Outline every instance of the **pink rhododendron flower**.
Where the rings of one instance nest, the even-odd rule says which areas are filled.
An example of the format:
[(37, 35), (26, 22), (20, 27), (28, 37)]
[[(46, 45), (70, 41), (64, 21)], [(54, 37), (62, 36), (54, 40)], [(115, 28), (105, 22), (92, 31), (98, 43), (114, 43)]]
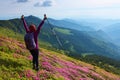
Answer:
[(35, 76), (33, 76), (33, 80), (40, 80), (39, 77)]
[(29, 55), (28, 58), (28, 60), (32, 60), (33, 59), (32, 55)]

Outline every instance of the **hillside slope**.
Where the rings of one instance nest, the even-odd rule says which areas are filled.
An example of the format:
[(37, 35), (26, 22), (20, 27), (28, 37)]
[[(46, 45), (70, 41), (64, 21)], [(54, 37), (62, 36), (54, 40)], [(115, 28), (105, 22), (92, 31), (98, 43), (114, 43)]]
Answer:
[[(48, 22), (45, 22), (45, 24), (43, 26), (41, 30), (41, 34), (39, 35), (39, 38), (41, 42), (46, 44), (41, 44), (43, 46), (49, 48), (63, 49), (68, 52), (68, 55), (74, 57), (80, 58), (80, 56), (85, 53), (85, 54), (88, 53), (89, 54), (89, 53), (97, 54), (97, 55), (102, 55), (107, 57), (114, 58), (114, 59), (119, 59), (120, 56), (120, 54), (119, 54), (119, 50), (117, 46), (109, 42), (106, 42), (102, 38), (100, 34), (102, 34), (100, 33), (100, 34), (99, 33), (98, 34), (95, 31), (93, 32), (92, 33), (91, 32), (89, 33), (89, 32), (85, 32), (85, 31), (72, 30), (73, 29), (61, 28), (61, 26), (51, 25), (54, 26), (54, 28), (56, 32), (58, 37), (58, 35), (63, 45), (63, 48), (60, 47), (59, 44), (57, 43), (57, 41), (54, 35), (52, 33), (50, 29), (50, 25), (48, 24)], [(25, 34), (25, 31), (21, 21), (20, 19), (11, 19), (11, 20), (0, 20), (0, 26), (1, 28), (5, 28), (5, 29), (7, 28), (15, 32), (15, 33), (18, 33), (22, 35)], [(41, 22), (41, 19), (38, 18), (33, 16), (28, 16), (28, 17), (25, 17), (26, 20), (29, 26), (30, 23), (34, 23), (35, 25), (39, 25), (40, 22)], [(63, 21), (61, 23), (58, 24), (62, 24)], [(69, 24), (66, 22), (66, 24)], [(57, 20), (55, 22), (57, 22)], [(95, 34), (94, 36), (93, 34)], [(82, 27), (81, 27), (82, 30)], [(106, 37), (106, 36), (103, 36)], [(90, 34), (91, 33), (91, 35)], [(18, 36), (18, 37), (20, 37)], [(72, 26), (71, 26), (72, 27)], [(7, 32), (7, 31), (6, 31)], [(9, 34), (9, 33), (8, 33)], [(97, 35), (96, 34), (97, 34)], [(98, 34), (99, 34), (99, 35)], [(92, 35), (92, 36), (91, 35)], [(97, 36), (97, 37), (96, 36)], [(101, 40), (102, 39), (102, 40)]]
[[(120, 21), (119, 23), (115, 23), (106, 27), (104, 30), (106, 33), (110, 35), (113, 40), (113, 41), (115, 44), (120, 46), (120, 41), (119, 43), (120, 39), (120, 35), (119, 37), (120, 31), (120, 26), (119, 28), (120, 24)], [(108, 30), (108, 28), (109, 28), (109, 29)]]
[(40, 54), (39, 58), (40, 70), (37, 72), (31, 69), (32, 65), (32, 57), (28, 51), (25, 47), (24, 43), (15, 39), (8, 37), (0, 35), (0, 66), (1, 64), (0, 71), (0, 79), (3, 80), (17, 80), (19, 79), (24, 80), (28, 79), (26, 80), (119, 80), (120, 78), (120, 76), (116, 75), (99, 68), (99, 67), (91, 65), (81, 61), (79, 61), (75, 59), (71, 58), (59, 53), (48, 50), (41, 48), (40, 49)]

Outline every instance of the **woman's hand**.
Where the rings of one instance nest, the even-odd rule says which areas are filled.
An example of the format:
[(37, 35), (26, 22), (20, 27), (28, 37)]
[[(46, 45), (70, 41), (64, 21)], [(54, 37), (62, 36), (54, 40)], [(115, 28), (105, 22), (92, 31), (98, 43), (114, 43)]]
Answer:
[(24, 15), (23, 16), (22, 14), (21, 19), (24, 19)]
[(44, 20), (48, 19), (47, 18), (45, 13), (44, 16)]

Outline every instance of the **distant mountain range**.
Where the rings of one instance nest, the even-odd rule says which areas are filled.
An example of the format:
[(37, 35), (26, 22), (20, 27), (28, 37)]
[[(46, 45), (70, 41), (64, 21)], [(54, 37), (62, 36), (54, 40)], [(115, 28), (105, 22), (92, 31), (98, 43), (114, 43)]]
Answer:
[(120, 46), (120, 23), (116, 23), (108, 26), (106, 26), (108, 27), (104, 29), (105, 32), (110, 35), (110, 36), (113, 40), (113, 41), (116, 45)]
[[(73, 22), (75, 21), (58, 20), (52, 19), (48, 19), (50, 23), (51, 24), (49, 25), (47, 21), (45, 23), (43, 27), (42, 26), (41, 35), (40, 33), (39, 38), (41, 42), (40, 44), (44, 44), (42, 46), (48, 47), (52, 49), (53, 48), (59, 49), (63, 49), (68, 52), (67, 55), (78, 58), (83, 55), (86, 54), (93, 54), (102, 55), (116, 59), (119, 59), (120, 55), (119, 52), (119, 48), (115, 45), (106, 39), (110, 36), (107, 36), (102, 30), (96, 31), (92, 28), (88, 26), (79, 25), (79, 24)], [(17, 32), (23, 35), (25, 32), (24, 28), (20, 19), (12, 19), (10, 20), (0, 20), (0, 27), (7, 28), (14, 31), (15, 32)], [(28, 25), (32, 23), (34, 23), (37, 27), (41, 21), (39, 18), (31, 15), (32, 16), (25, 17), (26, 22), (27, 20)], [(64, 48), (59, 47), (59, 46), (55, 37), (52, 33), (50, 29), (50, 25), (55, 28), (54, 29), (56, 32), (57, 36), (59, 36), (61, 43), (62, 41), (63, 47)]]
[(89, 26), (81, 25), (77, 23), (74, 22), (74, 20), (70, 20), (66, 19), (62, 20), (57, 20), (49, 18), (50, 19), (48, 19), (51, 24), (57, 26), (65, 28), (73, 29), (81, 31), (94, 31), (94, 28), (93, 28)]
[[(109, 40), (115, 44), (119, 46), (120, 46), (120, 35), (119, 37), (120, 31), (120, 19), (115, 20), (111, 19), (82, 19), (78, 20), (74, 20), (74, 22), (80, 24), (89, 26), (95, 29), (96, 30), (100, 30), (104, 31), (105, 34), (103, 35), (108, 34), (106, 35), (110, 37), (108, 38), (107, 36), (108, 39), (106, 40)], [(70, 22), (70, 19), (66, 19), (69, 20)], [(72, 19), (71, 21), (73, 21)]]

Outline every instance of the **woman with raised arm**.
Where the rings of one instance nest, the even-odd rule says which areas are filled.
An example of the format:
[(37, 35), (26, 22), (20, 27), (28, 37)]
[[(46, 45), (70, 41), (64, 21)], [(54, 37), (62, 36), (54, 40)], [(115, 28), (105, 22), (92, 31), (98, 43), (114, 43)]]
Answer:
[(39, 58), (38, 60), (39, 56), (39, 52), (38, 39), (38, 35), (40, 32), (42, 25), (43, 27), (44, 22), (47, 18), (45, 14), (44, 17), (44, 19), (42, 21), (39, 25), (37, 29), (36, 30), (36, 26), (33, 24), (32, 24), (28, 27), (24, 18), (24, 15), (22, 15), (21, 18), (23, 22), (25, 30), (26, 30), (25, 41), (26, 46), (27, 48), (30, 52), (33, 58), (32, 63), (33, 61), (33, 69), (37, 70), (38, 72), (39, 68), (39, 60), (38, 62)]

